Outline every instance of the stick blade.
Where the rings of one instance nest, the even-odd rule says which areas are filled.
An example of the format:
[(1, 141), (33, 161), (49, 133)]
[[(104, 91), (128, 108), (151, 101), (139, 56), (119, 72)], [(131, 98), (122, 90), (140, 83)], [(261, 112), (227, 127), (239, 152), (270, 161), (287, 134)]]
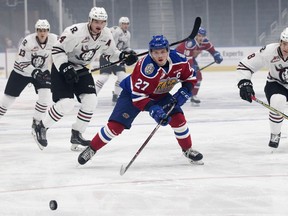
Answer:
[(120, 171), (120, 175), (123, 176), (125, 174), (126, 170), (127, 169), (123, 166), (125, 165), (122, 165)]
[(191, 40), (195, 38), (195, 37), (198, 33), (198, 31), (201, 25), (202, 21), (200, 17), (196, 17), (196, 20), (195, 18), (193, 29), (191, 33), (188, 37), (188, 39), (192, 39)]

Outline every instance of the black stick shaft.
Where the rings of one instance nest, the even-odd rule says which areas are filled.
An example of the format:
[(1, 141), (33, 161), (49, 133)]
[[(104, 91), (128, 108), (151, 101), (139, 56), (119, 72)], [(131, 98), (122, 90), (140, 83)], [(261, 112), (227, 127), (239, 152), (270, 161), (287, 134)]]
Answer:
[[(120, 174), (121, 176), (124, 175), (124, 174), (129, 168), (141, 152), (148, 143), (150, 140), (154, 135), (161, 125), (161, 121), (160, 123), (158, 123), (156, 127), (153, 130), (148, 137), (141, 146), (133, 157), (130, 161), (126, 167), (125, 168), (122, 164), (120, 171)], [(167, 113), (167, 117), (169, 115), (174, 108), (176, 104), (176, 102), (174, 102), (171, 106), (171, 107)]]
[[(201, 19), (200, 17), (196, 17), (192, 31), (188, 37), (184, 39), (174, 42), (170, 44), (169, 45), (169, 46), (173, 46), (181, 43), (185, 41), (190, 39), (194, 39), (195, 37), (198, 33), (199, 28), (201, 25)], [(114, 65), (121, 63), (124, 60), (118, 60), (118, 61), (106, 64), (99, 67), (91, 70), (91, 72), (94, 72), (101, 69), (113, 66)], [(149, 53), (149, 51), (145, 51), (147, 52), (143, 52), (136, 55), (139, 57), (145, 55)], [(86, 75), (90, 73), (89, 71), (87, 72), (88, 71), (79, 74), (80, 77)]]
[(216, 62), (214, 61), (201, 68), (198, 70), (202, 70), (210, 66)]

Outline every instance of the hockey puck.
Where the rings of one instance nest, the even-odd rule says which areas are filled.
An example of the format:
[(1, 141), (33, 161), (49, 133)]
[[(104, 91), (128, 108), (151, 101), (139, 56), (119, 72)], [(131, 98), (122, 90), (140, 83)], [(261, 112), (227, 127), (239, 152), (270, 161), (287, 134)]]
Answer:
[(49, 204), (50, 209), (52, 210), (56, 210), (58, 206), (57, 202), (55, 201), (57, 200), (51, 200)]

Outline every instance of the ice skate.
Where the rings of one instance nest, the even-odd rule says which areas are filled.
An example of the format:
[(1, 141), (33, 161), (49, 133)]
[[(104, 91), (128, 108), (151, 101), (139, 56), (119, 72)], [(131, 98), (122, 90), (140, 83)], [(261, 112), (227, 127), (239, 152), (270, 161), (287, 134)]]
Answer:
[(72, 145), (71, 146), (71, 150), (74, 151), (82, 151), (83, 149), (84, 148), (80, 148), (79, 145), (84, 146), (89, 146), (91, 141), (89, 140), (84, 139), (82, 136), (82, 134), (78, 131), (72, 129), (71, 134), (72, 132), (70, 141)]
[(189, 149), (185, 151), (186, 150), (182, 150), (184, 155), (184, 156), (188, 158), (190, 163), (193, 164), (200, 165), (204, 165), (204, 162), (202, 162), (203, 155), (197, 151), (192, 149), (192, 148)]
[(280, 140), (281, 134), (282, 133), (276, 134), (272, 134), (271, 132), (270, 140), (268, 145), (270, 146), (268, 147), (274, 148), (278, 148)]
[(113, 93), (112, 99), (113, 100), (111, 101), (116, 103), (118, 99), (118, 95), (113, 92), (115, 91), (111, 92)]
[(32, 125), (32, 129), (33, 131), (36, 126), (37, 125), (38, 125), (40, 121), (37, 121), (37, 120), (33, 118)]
[(42, 121), (40, 121), (39, 124), (36, 125), (35, 128), (32, 128), (32, 133), (34, 138), (40, 149), (41, 150), (43, 150), (46, 146), (47, 148), (48, 143), (46, 137), (46, 133), (47, 129), (44, 126)]
[(94, 150), (89, 146), (78, 156), (78, 163), (81, 165), (83, 165), (88, 161), (95, 155), (96, 151)]
[(199, 98), (198, 97), (194, 95), (195, 96), (192, 96), (190, 100), (193, 106), (199, 106), (201, 102)]

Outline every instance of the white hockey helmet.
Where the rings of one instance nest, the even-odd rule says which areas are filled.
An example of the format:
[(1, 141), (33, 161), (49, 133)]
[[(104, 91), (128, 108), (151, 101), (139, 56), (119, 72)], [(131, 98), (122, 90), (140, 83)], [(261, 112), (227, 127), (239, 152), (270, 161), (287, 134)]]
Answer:
[(93, 19), (96, 20), (101, 20), (106, 21), (108, 17), (108, 16), (105, 9), (102, 7), (93, 7), (90, 12), (89, 15), (89, 21), (92, 21)]
[(121, 17), (119, 20), (119, 24), (126, 23), (128, 23), (129, 25), (130, 21), (128, 17)]
[(38, 28), (39, 29), (47, 29), (49, 31), (50, 30), (50, 26), (49, 22), (45, 19), (40, 19), (36, 22), (35, 27), (36, 32)]
[(282, 32), (280, 36), (280, 39), (283, 41), (288, 42), (288, 28), (285, 28)]

